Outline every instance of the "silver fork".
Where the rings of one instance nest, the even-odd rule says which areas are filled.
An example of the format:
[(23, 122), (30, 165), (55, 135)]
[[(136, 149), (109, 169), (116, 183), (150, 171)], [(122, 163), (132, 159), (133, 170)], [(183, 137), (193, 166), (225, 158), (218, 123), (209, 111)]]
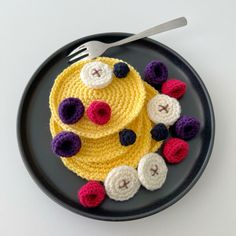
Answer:
[(187, 25), (187, 21), (185, 17), (181, 17), (175, 19), (156, 26), (137, 34), (115, 42), (111, 43), (105, 43), (98, 41), (90, 41), (85, 43), (81, 45), (75, 49), (68, 55), (69, 59), (70, 62), (79, 60), (92, 59), (97, 57), (101, 55), (108, 49), (112, 47), (118, 46), (132, 42), (140, 39), (154, 35), (160, 33), (174, 29)]

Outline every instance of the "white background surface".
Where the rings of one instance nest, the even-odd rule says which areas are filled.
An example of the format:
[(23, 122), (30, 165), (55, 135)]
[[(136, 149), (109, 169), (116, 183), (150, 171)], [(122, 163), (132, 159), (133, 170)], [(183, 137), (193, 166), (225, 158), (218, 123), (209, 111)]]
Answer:
[[(147, 1), (107, 0), (65, 1), (44, 1), (6, 1), (0, 0), (0, 119), (1, 123), (0, 138), (1, 155), (0, 160), (0, 235), (44, 235), (97, 235), (161, 235), (190, 236), (205, 235), (236, 235), (235, 221), (236, 217), (236, 183), (235, 126), (236, 56), (236, 26), (236, 1), (232, 0), (218, 1), (214, 0), (196, 1), (185, 0), (173, 1)], [(214, 106), (216, 119), (216, 133), (215, 144), (211, 159), (202, 177), (190, 192), (177, 203), (163, 212), (147, 218), (130, 222), (117, 223), (103, 222), (88, 219), (75, 214), (58, 205), (46, 196), (33, 181), (27, 172), (19, 154), (16, 137), (16, 116), (19, 103), (22, 93), (30, 77), (41, 63), (56, 50), (69, 42), (81, 37), (94, 33), (118, 31), (129, 32), (138, 32), (144, 29), (162, 22), (180, 16), (186, 16), (189, 22), (188, 28), (178, 30), (152, 37), (175, 50), (188, 60), (201, 76), (209, 91)]]

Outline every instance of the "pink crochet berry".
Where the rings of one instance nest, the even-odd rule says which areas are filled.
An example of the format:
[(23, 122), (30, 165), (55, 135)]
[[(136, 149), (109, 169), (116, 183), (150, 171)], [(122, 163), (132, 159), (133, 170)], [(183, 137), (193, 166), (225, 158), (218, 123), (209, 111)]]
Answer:
[(163, 83), (161, 90), (162, 93), (174, 98), (179, 99), (183, 96), (186, 91), (186, 83), (185, 83), (182, 81), (176, 79), (172, 79)]
[(110, 119), (111, 115), (111, 109), (109, 105), (105, 102), (101, 101), (93, 101), (89, 106), (86, 112), (89, 119), (94, 123), (99, 125), (103, 125), (107, 123)]
[(84, 207), (91, 208), (96, 207), (101, 204), (105, 197), (105, 190), (103, 185), (96, 181), (90, 181), (83, 186), (82, 186), (78, 192), (78, 197), (79, 201)]
[(163, 150), (163, 154), (167, 161), (174, 164), (181, 162), (188, 154), (189, 150), (189, 144), (185, 141), (181, 139), (177, 138), (170, 138), (165, 142)]

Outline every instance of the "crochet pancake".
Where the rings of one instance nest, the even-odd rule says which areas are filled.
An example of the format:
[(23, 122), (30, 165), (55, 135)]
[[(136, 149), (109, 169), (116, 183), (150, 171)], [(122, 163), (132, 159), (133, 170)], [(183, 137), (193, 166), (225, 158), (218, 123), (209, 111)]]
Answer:
[[(76, 154), (76, 159), (77, 157), (80, 161), (89, 162), (104, 162), (109, 161), (113, 158), (128, 152), (132, 147), (133, 145), (126, 147), (121, 145), (119, 141), (119, 137), (118, 133), (115, 133), (108, 136), (103, 137), (99, 139), (91, 139), (83, 137), (81, 137), (82, 145), (80, 152)], [(136, 134), (139, 138), (142, 134), (143, 130), (143, 116), (142, 114), (132, 122), (127, 128), (132, 129)], [(50, 123), (50, 129), (53, 137), (57, 134), (63, 131), (63, 128), (58, 125), (52, 117), (51, 116)]]
[[(149, 100), (158, 93), (158, 92), (145, 82), (142, 82), (145, 88), (146, 98), (142, 109), (137, 117), (129, 125), (122, 127), (131, 129), (136, 132), (137, 137), (136, 142), (132, 145), (126, 147), (120, 144), (118, 132), (101, 138), (95, 139), (81, 137), (82, 146), (80, 151), (75, 156), (68, 158), (61, 157), (63, 164), (69, 169), (81, 177), (90, 180), (95, 180), (104, 181), (108, 173), (115, 167), (122, 165), (128, 165), (136, 168), (141, 158), (147, 153), (157, 151), (161, 144), (162, 143), (156, 141), (151, 138), (150, 131), (154, 124), (150, 120), (147, 114), (146, 107)], [(53, 137), (57, 134), (64, 130), (54, 119), (52, 115), (50, 122), (50, 129)]]
[[(56, 78), (50, 94), (49, 102), (52, 118), (64, 131), (70, 131), (82, 137), (93, 139), (101, 138), (108, 135), (113, 134), (130, 124), (140, 113), (145, 101), (145, 91), (144, 84), (138, 72), (133, 67), (129, 65), (129, 72), (127, 76), (121, 79), (116, 77), (115, 75), (112, 75), (112, 82), (102, 89), (92, 89), (85, 85), (81, 78), (81, 70), (86, 64), (93, 61), (106, 63), (112, 69), (115, 64), (122, 61), (117, 59), (101, 57), (94, 60), (80, 61), (70, 66), (66, 69)], [(79, 98), (87, 109), (90, 103), (95, 100), (101, 100), (106, 102), (110, 105), (112, 112), (111, 118), (107, 124), (99, 126), (90, 121), (87, 116), (83, 116), (80, 121), (69, 125), (62, 122), (59, 116), (58, 108), (61, 102), (68, 97)]]

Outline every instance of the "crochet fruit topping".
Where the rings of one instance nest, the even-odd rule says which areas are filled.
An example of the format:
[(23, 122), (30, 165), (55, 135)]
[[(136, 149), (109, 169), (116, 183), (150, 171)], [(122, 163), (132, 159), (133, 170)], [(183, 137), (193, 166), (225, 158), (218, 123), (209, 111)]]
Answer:
[[(114, 201), (126, 201), (136, 196), (141, 185), (148, 191), (155, 191), (165, 186), (165, 182), (168, 178), (168, 166), (183, 162), (189, 153), (189, 145), (187, 141), (196, 136), (200, 130), (200, 121), (192, 116), (182, 114), (180, 100), (186, 92), (187, 83), (176, 79), (168, 79), (168, 70), (166, 65), (158, 60), (154, 60), (146, 65), (143, 80), (135, 68), (127, 63), (117, 59), (104, 57), (100, 57), (92, 60), (82, 61), (73, 64), (67, 68), (56, 78), (49, 97), (49, 104), (51, 113), (50, 124), (50, 130), (53, 138), (51, 145), (53, 153), (58, 156), (67, 168), (88, 182), (81, 187), (77, 193), (79, 203), (84, 207), (91, 208), (98, 207), (104, 200), (106, 195)], [(159, 150), (163, 143), (163, 149)], [(158, 149), (161, 155), (156, 153)]]

